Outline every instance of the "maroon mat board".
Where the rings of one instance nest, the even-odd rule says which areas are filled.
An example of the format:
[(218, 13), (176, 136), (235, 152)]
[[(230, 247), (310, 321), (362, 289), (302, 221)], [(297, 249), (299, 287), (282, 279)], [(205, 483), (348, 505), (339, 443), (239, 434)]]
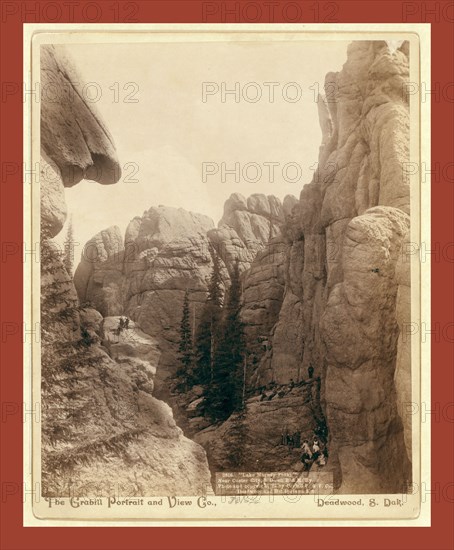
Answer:
[[(89, 2), (79, 0), (75, 2), (19, 1), (1, 2), (1, 187), (1, 312), (2, 334), (0, 377), (2, 409), (1, 434), (1, 548), (6, 550), (51, 549), (178, 549), (272, 549), (276, 548), (359, 549), (421, 549), (446, 550), (454, 548), (454, 452), (454, 367), (453, 281), (454, 251), (454, 163), (454, 1), (420, 2), (343, 0), (322, 2), (273, 2), (121, 1), (101, 0)], [(30, 261), (30, 251), (23, 251), (23, 34), (24, 22), (36, 23), (218, 23), (432, 23), (432, 79), (426, 96), (432, 107), (432, 164), (424, 185), (431, 185), (432, 242), (430, 246), (432, 267), (431, 325), (432, 362), (431, 367), (432, 413), (424, 419), (431, 422), (432, 483), (423, 496), (432, 501), (432, 524), (430, 528), (317, 528), (227, 528), (222, 527), (164, 528), (79, 528), (24, 528), (22, 524), (22, 492), (23, 420), (22, 404), (23, 362), (22, 342), (23, 302), (23, 261)], [(20, 327), (15, 334), (9, 334), (13, 326)]]

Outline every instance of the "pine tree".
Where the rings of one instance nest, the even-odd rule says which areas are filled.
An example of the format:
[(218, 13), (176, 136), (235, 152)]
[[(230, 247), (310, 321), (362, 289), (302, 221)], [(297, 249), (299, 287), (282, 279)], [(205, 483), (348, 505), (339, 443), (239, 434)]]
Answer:
[(72, 216), (69, 218), (66, 236), (64, 244), (63, 262), (68, 273), (71, 277), (73, 276), (74, 256), (74, 233), (73, 229)]
[(180, 325), (180, 338), (178, 350), (179, 354), (180, 367), (177, 372), (177, 374), (185, 387), (192, 382), (193, 353), (193, 345), (190, 319), (189, 296), (189, 292), (187, 289), (184, 296), (182, 317)]
[(220, 334), (215, 356), (215, 364), (213, 376), (206, 393), (206, 409), (209, 416), (215, 420), (223, 420), (229, 417), (233, 411), (240, 410), (243, 406), (244, 362), (246, 350), (243, 324), (240, 317), (241, 305), (241, 286), (238, 261), (236, 263), (231, 278), (231, 285), (229, 290), (227, 303), (224, 308)]
[(220, 334), (220, 326), (222, 310), (222, 283), (220, 271), (220, 261), (215, 251), (212, 251), (213, 266), (208, 289), (208, 296), (203, 308), (200, 321), (196, 331), (195, 344), (195, 358), (194, 381), (200, 384), (206, 384), (212, 381), (214, 370), (214, 363), (218, 341)]

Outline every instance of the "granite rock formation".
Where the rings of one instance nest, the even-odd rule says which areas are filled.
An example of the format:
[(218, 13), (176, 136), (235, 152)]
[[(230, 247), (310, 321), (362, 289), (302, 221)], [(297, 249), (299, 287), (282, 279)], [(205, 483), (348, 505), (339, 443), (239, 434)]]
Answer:
[[(208, 219), (180, 210), (156, 207), (130, 222), (123, 242), (117, 229), (109, 229), (91, 239), (102, 261), (79, 265), (75, 278), (80, 301), (90, 301), (105, 315), (126, 314), (159, 343), (162, 353), (155, 382), (162, 396), (176, 367), (175, 352), (184, 290), (191, 287), (191, 308), (196, 326), (215, 247), (223, 261), (223, 275), (226, 288), (233, 263), (239, 260), (243, 284), (243, 311), (250, 354), (248, 361), (248, 404), (240, 426), (233, 416), (222, 425), (208, 426), (198, 414), (204, 405), (199, 395), (164, 397), (177, 406), (178, 421), (187, 415), (186, 430), (206, 447), (213, 468), (231, 468), (229, 454), (243, 437), (245, 469), (254, 469), (259, 454), (268, 453), (274, 463), (283, 459), (284, 450), (276, 444), (279, 428), (299, 418), (297, 429), (309, 436), (317, 422), (326, 423), (329, 431), (330, 465), (337, 491), (345, 493), (401, 492), (411, 480), (411, 417), (402, 418), (402, 406), (411, 400), (410, 345), (403, 329), (410, 318), (410, 266), (403, 258), (410, 222), (410, 190), (401, 165), (409, 159), (409, 105), (404, 90), (409, 77), (407, 44), (392, 52), (384, 41), (357, 42), (350, 44), (342, 71), (326, 75), (327, 97), (319, 97), (318, 106), (322, 136), (318, 168), (312, 181), (303, 187), (299, 200), (287, 197), (282, 205), (274, 197), (233, 195), (226, 203), (224, 215), (216, 229)], [(270, 382), (282, 388), (269, 399), (256, 396)], [(314, 385), (319, 380), (318, 393), (307, 396), (302, 388)], [(314, 367), (314, 379), (308, 380), (308, 367)], [(287, 456), (282, 465), (292, 468), (291, 459)], [(251, 441), (261, 450), (257, 455)]]
[[(131, 329), (115, 338), (111, 330), (119, 319), (106, 319), (94, 308), (79, 303), (72, 279), (66, 271), (61, 256), (51, 240), (62, 229), (66, 216), (64, 187), (71, 186), (86, 178), (105, 184), (113, 184), (120, 178), (120, 172), (112, 139), (98, 115), (80, 98), (77, 75), (61, 46), (41, 46), (42, 90), (41, 130), (42, 146), (41, 171), (41, 260), (42, 388), (42, 490), (44, 496), (104, 496), (114, 494), (129, 496), (151, 495), (202, 494), (210, 488), (210, 476), (205, 452), (199, 445), (185, 438), (173, 419), (171, 409), (152, 395), (154, 374), (159, 355), (155, 341), (132, 324)], [(105, 238), (105, 253), (109, 252), (115, 243)], [(55, 94), (50, 100), (51, 89)]]
[(322, 381), (321, 397), (330, 432), (331, 456), (335, 455), (338, 466), (335, 473), (336, 485), (341, 492), (399, 492), (411, 478), (409, 446), (411, 426), (408, 417), (402, 426), (399, 403), (409, 401), (410, 391), (409, 347), (399, 334), (399, 324), (409, 319), (409, 273), (400, 266), (401, 250), (409, 228), (410, 193), (401, 165), (409, 159), (409, 120), (408, 99), (402, 94), (408, 77), (408, 49), (405, 44), (392, 54), (385, 42), (353, 42), (348, 49), (348, 57), (341, 72), (328, 74), (326, 78), (327, 90), (335, 90), (334, 94), (318, 102), (323, 136), (318, 169), (312, 182), (304, 186), (289, 229), (289, 248), (286, 256), (285, 291), (277, 322), (271, 332), (270, 350), (263, 356), (256, 375), (257, 386), (272, 380), (284, 383), (303, 376), (311, 364)]
[(279, 199), (271, 195), (255, 194), (245, 199), (240, 193), (233, 193), (224, 205), (224, 213), (217, 228), (208, 233), (209, 239), (221, 257), (229, 272), (236, 261), (240, 261), (240, 272), (247, 270), (257, 255), (270, 240), (280, 234), (281, 227), (285, 220), (283, 205)]
[[(256, 194), (246, 199), (236, 192), (225, 203), (224, 214), (216, 229), (209, 217), (179, 209), (162, 206), (152, 207), (140, 217), (136, 217), (129, 223), (123, 240), (119, 228), (114, 226), (97, 234), (85, 245), (83, 257), (76, 270), (74, 281), (81, 303), (90, 302), (105, 316), (124, 314), (135, 320), (144, 331), (158, 340), (161, 352), (156, 382), (157, 391), (168, 398), (168, 376), (174, 376), (177, 364), (176, 355), (182, 306), (185, 290), (189, 288), (193, 326), (197, 325), (206, 295), (207, 284), (213, 264), (212, 255), (216, 252), (221, 259), (223, 281), (227, 289), (229, 282), (229, 274), (235, 262), (239, 262), (241, 272), (246, 273), (258, 254), (270, 252), (269, 239), (278, 239), (286, 217), (284, 205), (275, 197)], [(258, 275), (259, 267), (252, 277), (261, 278), (262, 290), (270, 288), (268, 301), (263, 302), (261, 315), (255, 324), (264, 326), (257, 334), (269, 329), (273, 323), (264, 319), (270, 317), (265, 306), (277, 296), (272, 282), (265, 281), (270, 271)], [(272, 252), (273, 262), (278, 262), (278, 245)], [(288, 197), (284, 203), (287, 209), (296, 198)], [(256, 315), (251, 304), (249, 317)], [(283, 285), (278, 276), (275, 286)], [(249, 295), (253, 300), (252, 282)]]
[(411, 340), (410, 336), (412, 332), (411, 315), (411, 276), (410, 269), (412, 258), (412, 249), (409, 239), (410, 236), (408, 232), (402, 244), (396, 267), (397, 296), (396, 297), (396, 319), (398, 324), (399, 330), (397, 349), (396, 367), (394, 375), (396, 391), (397, 407), (403, 422), (405, 443), (408, 456), (412, 457), (412, 425), (411, 421), (413, 413), (413, 404), (415, 400), (412, 399), (411, 354)]
[(48, 154), (58, 171), (64, 186), (69, 188), (84, 179), (96, 181), (102, 184), (110, 184), (119, 180), (121, 171), (112, 137), (98, 113), (93, 102), (86, 103), (77, 70), (63, 47), (58, 45), (41, 46), (41, 142), (43, 151)]

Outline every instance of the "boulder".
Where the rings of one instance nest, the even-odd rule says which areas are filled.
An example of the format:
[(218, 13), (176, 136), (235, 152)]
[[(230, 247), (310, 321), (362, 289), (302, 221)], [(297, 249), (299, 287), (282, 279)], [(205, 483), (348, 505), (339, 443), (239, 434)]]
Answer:
[(70, 187), (77, 184), (83, 179), (93, 180), (103, 184), (114, 184), (121, 178), (121, 169), (118, 161), (113, 139), (97, 111), (93, 102), (87, 102), (80, 84), (80, 78), (72, 61), (63, 45), (42, 45), (41, 50), (41, 147), (60, 174), (65, 187)]

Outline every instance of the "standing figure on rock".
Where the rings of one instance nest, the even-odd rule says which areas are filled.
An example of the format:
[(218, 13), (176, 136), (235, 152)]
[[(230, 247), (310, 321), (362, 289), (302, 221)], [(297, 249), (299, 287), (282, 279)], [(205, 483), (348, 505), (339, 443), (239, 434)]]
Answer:
[(312, 456), (312, 452), (310, 448), (309, 443), (307, 439), (305, 439), (303, 443), (302, 448), (303, 453), (306, 453)]
[(320, 455), (320, 448), (318, 440), (315, 437), (314, 439), (312, 449), (312, 456), (314, 461), (316, 461)]
[(313, 462), (312, 453), (307, 439), (305, 439), (302, 448), (303, 452), (301, 456), (301, 461), (303, 464), (303, 470), (307, 472), (310, 471)]
[(120, 336), (123, 329), (123, 320), (120, 316), (118, 327), (114, 330), (114, 333), (117, 337), (118, 341), (120, 340)]
[(314, 370), (314, 366), (313, 368), (312, 363), (308, 368), (308, 376), (311, 380), (313, 378)]

